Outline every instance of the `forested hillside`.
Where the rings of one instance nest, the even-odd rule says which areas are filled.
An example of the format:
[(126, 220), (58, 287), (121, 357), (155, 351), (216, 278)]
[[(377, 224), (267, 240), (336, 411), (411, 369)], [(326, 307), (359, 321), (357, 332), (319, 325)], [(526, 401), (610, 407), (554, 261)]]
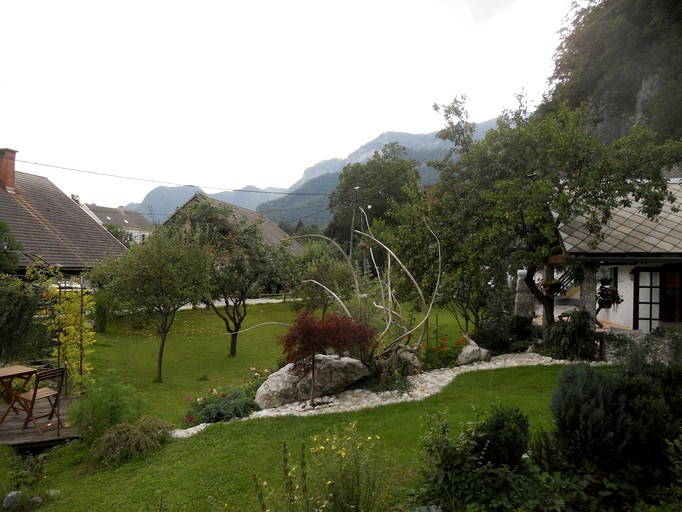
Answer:
[(578, 10), (571, 24), (567, 27), (555, 59), (555, 70), (551, 78), (554, 86), (551, 100), (541, 108), (555, 110), (560, 102), (565, 101), (574, 108), (587, 101), (601, 119), (600, 131), (608, 141), (621, 136), (636, 122), (646, 122), (658, 132), (660, 140), (679, 139), (682, 134), (682, 3), (678, 0), (604, 0), (596, 4)]

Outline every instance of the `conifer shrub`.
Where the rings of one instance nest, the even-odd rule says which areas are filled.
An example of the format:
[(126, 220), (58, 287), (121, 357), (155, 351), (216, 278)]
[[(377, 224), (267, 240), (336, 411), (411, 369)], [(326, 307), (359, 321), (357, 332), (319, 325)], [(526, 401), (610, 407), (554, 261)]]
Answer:
[[(518, 409), (499, 406), (494, 406), (490, 418), (465, 429), (458, 437), (451, 434), (449, 422), (445, 413), (441, 412), (429, 418), (426, 435), (422, 439), (423, 464), (420, 473), (420, 485), (413, 494), (412, 503), (418, 510), (526, 510), (531, 511), (560, 510), (563, 499), (560, 493), (574, 488), (573, 482), (563, 482), (529, 464), (523, 457), (529, 439), (527, 417)], [(502, 449), (503, 455), (495, 453), (498, 447)]]
[(224, 422), (249, 416), (253, 411), (259, 409), (253, 397), (248, 395), (244, 389), (238, 388), (234, 388), (224, 391), (220, 391), (216, 389), (211, 389), (209, 394), (205, 397), (201, 397), (194, 399), (187, 397), (190, 404), (190, 408), (184, 419), (184, 423), (189, 426), (204, 423), (211, 423)]
[(581, 481), (582, 492), (574, 494), (566, 500), (576, 510), (591, 508), (622, 510), (639, 503), (657, 503), (675, 481), (674, 467), (669, 448), (670, 443), (679, 433), (681, 418), (673, 408), (668, 397), (675, 394), (667, 391), (660, 376), (675, 373), (658, 365), (632, 368), (617, 367), (596, 369), (586, 365), (567, 366), (563, 369), (551, 402), (554, 424), (553, 429), (535, 435), (530, 446), (531, 460), (544, 471), (560, 474), (563, 481)]
[(481, 328), (474, 331), (471, 335), (471, 337), (479, 346), (488, 350), (494, 355), (509, 353), (513, 341), (508, 330), (498, 327), (492, 327), (488, 328)]
[(567, 463), (577, 467), (591, 465), (604, 470), (615, 467), (621, 459), (623, 450), (626, 445), (632, 420), (626, 411), (626, 398), (619, 390), (618, 378), (615, 373), (605, 372), (598, 373), (595, 369), (587, 365), (571, 365), (563, 368), (551, 401), (551, 409), (554, 419), (557, 437), (561, 452)]

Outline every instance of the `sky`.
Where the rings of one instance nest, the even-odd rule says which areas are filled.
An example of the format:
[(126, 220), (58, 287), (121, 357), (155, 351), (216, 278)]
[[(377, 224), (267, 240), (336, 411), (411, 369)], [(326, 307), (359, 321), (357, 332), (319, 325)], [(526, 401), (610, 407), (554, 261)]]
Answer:
[(532, 108), (547, 90), (561, 26), (565, 26), (571, 0), (214, 0), (20, 1), (0, 0), (2, 64), (0, 83), (0, 147), (18, 150), (16, 170), (47, 177), (67, 195), (78, 195), (82, 202), (112, 207), (141, 202), (148, 192), (159, 185), (196, 185), (211, 193), (248, 186), (288, 188), (302, 177), (304, 170), (324, 159), (343, 158), (386, 131), (430, 133), (444, 127), (442, 115), (433, 111), (433, 104), (449, 104), (456, 96), (465, 95), (470, 121), (482, 122), (516, 106), (516, 95), (523, 92)]

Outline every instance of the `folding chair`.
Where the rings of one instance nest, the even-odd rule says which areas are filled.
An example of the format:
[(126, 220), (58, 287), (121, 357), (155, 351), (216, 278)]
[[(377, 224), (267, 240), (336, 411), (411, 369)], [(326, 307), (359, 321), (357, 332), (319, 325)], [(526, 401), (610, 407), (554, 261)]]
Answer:
[[(35, 376), (35, 380), (33, 390), (27, 391), (17, 396), (17, 403), (27, 414), (26, 418), (24, 422), (23, 429), (27, 428), (29, 421), (32, 421), (39, 434), (43, 435), (37, 419), (48, 418), (50, 421), (55, 415), (60, 426), (64, 426), (58, 414), (58, 409), (61, 392), (65, 377), (65, 368), (58, 368), (39, 371)], [(50, 411), (42, 414), (36, 414), (36, 403), (40, 400), (47, 400), (50, 407)], [(53, 386), (40, 386), (46, 382), (53, 382)]]

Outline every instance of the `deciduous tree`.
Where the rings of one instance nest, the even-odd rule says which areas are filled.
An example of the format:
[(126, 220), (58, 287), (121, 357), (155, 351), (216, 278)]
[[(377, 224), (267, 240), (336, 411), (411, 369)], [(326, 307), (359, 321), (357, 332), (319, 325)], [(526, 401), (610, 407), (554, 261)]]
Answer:
[[(446, 125), (438, 137), (454, 142), (458, 158), (449, 157), (437, 165), (442, 177), (431, 205), (435, 231), (443, 238), (443, 229), (460, 248), (459, 259), (475, 258), (487, 268), (499, 268), (501, 263), (512, 276), (521, 268), (527, 269), (526, 282), (532, 293), (543, 304), (546, 325), (553, 322), (553, 297), (538, 287), (535, 276), (545, 265), (549, 257), (561, 253), (558, 226), (581, 216), (587, 229), (596, 240), (615, 209), (621, 206), (637, 205), (644, 214), (655, 218), (665, 201), (673, 201), (662, 171), (680, 160), (680, 142), (657, 143), (655, 133), (643, 126), (636, 126), (626, 135), (607, 145), (595, 133), (595, 123), (585, 107), (573, 110), (564, 105), (556, 112), (542, 117), (528, 113), (522, 101), (517, 110), (503, 113), (498, 119), (497, 128), (488, 132), (483, 140), (473, 142), (463, 102), (456, 100), (444, 109)], [(456, 232), (448, 231), (450, 225), (455, 226)]]
[(238, 216), (229, 204), (213, 200), (204, 196), (199, 196), (177, 213), (164, 227), (168, 230), (182, 232), (190, 244), (205, 247), (211, 255), (209, 270), (210, 286), (201, 299), (221, 318), (230, 337), (230, 356), (236, 356), (238, 336), (247, 314), (247, 300), (261, 287), (287, 288), (292, 282), (293, 256), (285, 243), (273, 245), (267, 243), (258, 222), (248, 222), (245, 218)]
[(160, 342), (157, 361), (157, 382), (163, 382), (162, 369), (163, 357), (167, 336), (170, 331), (179, 309), (186, 304), (198, 302), (207, 294), (210, 256), (203, 246), (188, 244), (182, 233), (159, 230), (147, 237), (144, 243), (133, 245), (131, 249), (117, 258), (107, 260), (97, 265), (90, 274), (92, 282), (112, 292), (130, 312), (143, 314), (155, 327), (160, 337)]
[(376, 219), (384, 219), (390, 206), (391, 199), (401, 202), (406, 199), (403, 188), (413, 176), (417, 175), (417, 161), (406, 158), (406, 149), (395, 142), (384, 145), (382, 152), (376, 151), (372, 158), (363, 163), (355, 163), (345, 166), (339, 178), (339, 184), (329, 198), (329, 208), (333, 216), (324, 233), (345, 247), (350, 247), (351, 226), (360, 230), (364, 217), (359, 216), (358, 208), (362, 207), (367, 212), (367, 220), (371, 223)]

